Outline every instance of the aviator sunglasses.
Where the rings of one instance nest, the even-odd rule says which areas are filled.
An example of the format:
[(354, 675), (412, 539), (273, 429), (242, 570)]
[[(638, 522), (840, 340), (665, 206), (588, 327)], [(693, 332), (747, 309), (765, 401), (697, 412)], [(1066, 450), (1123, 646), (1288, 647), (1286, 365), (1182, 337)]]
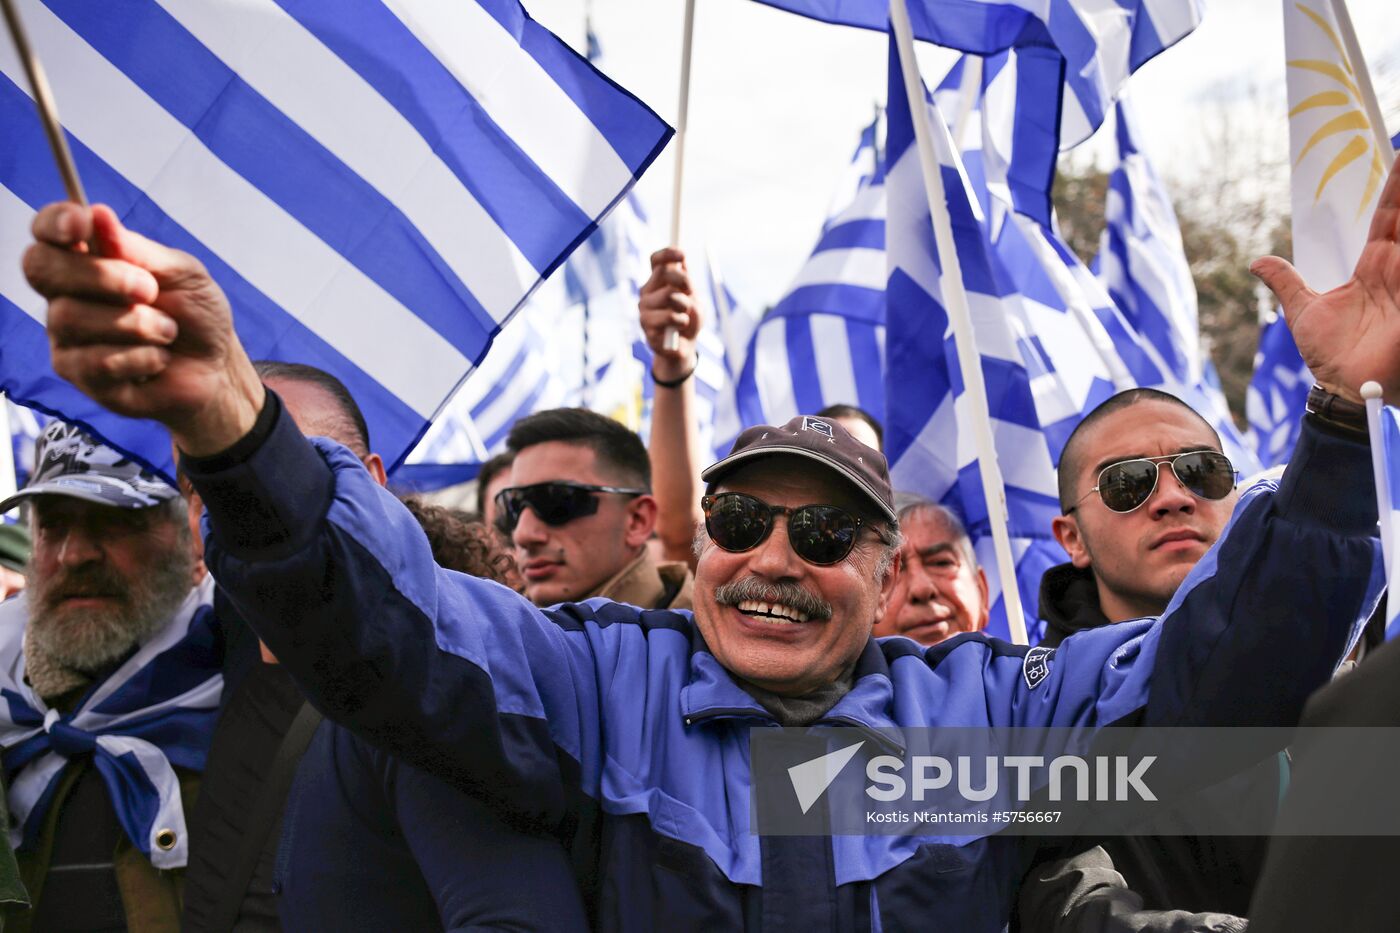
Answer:
[(724, 551), (741, 552), (755, 548), (768, 537), (780, 513), (788, 516), (787, 535), (792, 550), (806, 562), (817, 565), (833, 565), (844, 559), (852, 550), (863, 520), (839, 507), (815, 504), (793, 508), (771, 505), (755, 497), (740, 493), (723, 493), (704, 496), (701, 501), (707, 531), (712, 541)]
[[(1138, 508), (1150, 499), (1156, 489), (1161, 465), (1169, 463), (1173, 473), (1182, 486), (1199, 498), (1207, 500), (1220, 500), (1229, 495), (1236, 485), (1236, 474), (1230, 460), (1222, 453), (1215, 451), (1194, 451), (1168, 456), (1130, 459), (1108, 465), (1099, 474), (1096, 486), (1089, 490), (1078, 502), (1097, 492), (1107, 508), (1118, 513), (1128, 513)], [(1064, 513), (1069, 515), (1078, 507), (1077, 503)]]
[(563, 481), (554, 481), (503, 489), (495, 497), (498, 510), (496, 525), (508, 537), (513, 534), (526, 507), (530, 508), (544, 524), (554, 527), (562, 526), (575, 519), (595, 514), (599, 509), (599, 494), (615, 494), (635, 497), (647, 494), (644, 489), (594, 485)]

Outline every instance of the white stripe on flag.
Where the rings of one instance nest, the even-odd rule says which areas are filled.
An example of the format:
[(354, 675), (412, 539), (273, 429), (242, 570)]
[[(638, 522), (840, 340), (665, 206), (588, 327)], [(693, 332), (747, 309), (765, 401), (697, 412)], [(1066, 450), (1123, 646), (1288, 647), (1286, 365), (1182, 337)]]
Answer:
[(772, 424), (782, 424), (799, 413), (792, 382), (799, 375), (792, 372), (788, 358), (786, 342), (786, 318), (777, 318), (760, 326), (755, 338), (754, 359), (756, 383), (762, 411)]
[(829, 314), (812, 314), (809, 320), (809, 325), (816, 362), (816, 375), (819, 380), (822, 399), (828, 403), (858, 404), (859, 399), (845, 318)]
[(865, 248), (852, 248), (825, 251), (814, 253), (803, 266), (789, 291), (806, 286), (836, 283), (879, 290), (884, 290), (887, 274), (885, 255), (883, 251)]
[[(634, 175), (603, 135), (552, 78), (520, 51), (520, 46), (488, 12), (475, 3), (443, 2), (408, 5), (400, 0), (385, 0), (385, 4), (413, 33), (421, 43), (435, 55), (473, 95), (502, 130), (590, 217), (597, 219), (631, 181)], [(441, 37), (452, 37), (451, 44), (444, 44)], [(494, 76), (483, 82), (484, 73)]]
[(439, 251), (443, 260), (498, 323), (510, 313), (539, 273), (410, 123), (367, 82), (271, 0), (242, 0), (241, 5), (173, 0), (158, 0), (177, 20), (254, 89), (398, 207)]
[[(159, 205), (174, 220), (209, 247), (250, 282), (423, 417), (430, 418), (470, 364), (451, 344), (209, 151), (205, 145), (47, 9), (35, 3), (29, 11), (29, 27), (35, 44), (66, 65), (49, 75), (56, 97), (64, 102), (64, 125)], [(8, 43), (1, 43), (0, 66), (15, 84), (26, 87)], [(344, 310), (353, 306), (361, 311), (350, 328)], [(413, 346), (413, 353), (385, 352), (395, 346)]]

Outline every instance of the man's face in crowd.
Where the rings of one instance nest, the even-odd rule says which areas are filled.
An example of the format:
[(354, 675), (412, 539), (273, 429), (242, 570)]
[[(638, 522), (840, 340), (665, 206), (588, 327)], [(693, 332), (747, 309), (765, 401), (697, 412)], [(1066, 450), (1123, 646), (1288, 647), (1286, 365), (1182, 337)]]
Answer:
[(1077, 568), (1092, 568), (1097, 580), (1101, 607), (1110, 622), (1161, 614), (1182, 581), (1222, 532), (1238, 498), (1238, 492), (1216, 501), (1199, 498), (1182, 486), (1167, 462), (1160, 465), (1156, 489), (1144, 504), (1130, 513), (1113, 513), (1096, 493), (1088, 493), (1096, 486), (1099, 473), (1107, 465), (1127, 459), (1164, 456), (1197, 450), (1219, 450), (1218, 441), (1209, 427), (1192, 412), (1180, 406), (1154, 400), (1146, 400), (1111, 413), (1086, 431), (1076, 460), (1075, 513), (1055, 519), (1055, 534)]
[(121, 509), (64, 496), (42, 495), (33, 499), (33, 542), (29, 578), (30, 621), (27, 636), (35, 639), (48, 655), (70, 667), (89, 672), (118, 659), (134, 645), (150, 636), (172, 615), (201, 576), (181, 514), (163, 506), (140, 509)]
[[(696, 570), (695, 618), (707, 646), (723, 667), (744, 680), (781, 695), (800, 696), (834, 681), (852, 666), (870, 636), (873, 623), (890, 595), (893, 573), (877, 580), (876, 573), (883, 546), (873, 533), (863, 529), (851, 554), (838, 564), (824, 566), (807, 563), (788, 545), (787, 516), (777, 516), (770, 534), (756, 547), (746, 552), (728, 552), (704, 538)], [(717, 487), (715, 492), (743, 492), (770, 504), (793, 508), (811, 504), (835, 505), (859, 515), (864, 500), (836, 475), (791, 457), (764, 458), (735, 469)], [(792, 621), (763, 614), (755, 603), (777, 604), (809, 615), (809, 621)]]
[(965, 539), (960, 539), (942, 516), (929, 509), (915, 509), (900, 522), (903, 535), (902, 562), (886, 611), (874, 631), (875, 636), (902, 635), (925, 645), (932, 645), (959, 633), (980, 631), (988, 619), (988, 589), (985, 573), (968, 558)]
[[(512, 535), (515, 558), (524, 580), (526, 597), (539, 606), (578, 600), (594, 595), (608, 581), (638, 556), (655, 523), (656, 505), (652, 496), (629, 497), (617, 494), (599, 494), (597, 512), (554, 527), (544, 523), (531, 508), (525, 508)], [(517, 453), (509, 472), (511, 487), (558, 481), (631, 488), (633, 484), (603, 470), (592, 447), (563, 441), (550, 441), (527, 447)]]
[(852, 417), (841, 416), (829, 419), (839, 424), (856, 440), (876, 450), (881, 450), (880, 442), (873, 428), (863, 419)]

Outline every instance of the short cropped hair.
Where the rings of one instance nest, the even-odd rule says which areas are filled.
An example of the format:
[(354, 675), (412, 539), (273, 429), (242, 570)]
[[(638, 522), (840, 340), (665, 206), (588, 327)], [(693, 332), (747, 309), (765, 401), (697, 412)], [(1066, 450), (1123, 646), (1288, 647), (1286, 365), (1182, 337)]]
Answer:
[(513, 462), (515, 454), (510, 451), (505, 451), (490, 458), (483, 463), (478, 472), (476, 479), (476, 484), (477, 515), (486, 514), (487, 502), (487, 491), (493, 481), (501, 474), (509, 470)]
[(587, 409), (577, 408), (559, 408), (533, 413), (514, 423), (507, 438), (507, 447), (514, 455), (534, 445), (555, 441), (581, 445), (593, 450), (600, 466), (609, 476), (612, 481), (651, 491), (651, 466), (648, 452), (637, 434), (619, 422)]
[(264, 382), (270, 378), (296, 382), (318, 387), (330, 397), (338, 411), (332, 426), (332, 438), (348, 447), (361, 458), (367, 457), (371, 451), (368, 425), (360, 408), (347, 388), (337, 377), (321, 369), (306, 364), (271, 360), (254, 361), (254, 369)]
[(1061, 512), (1066, 515), (1075, 503), (1075, 481), (1082, 467), (1082, 455), (1083, 437), (1089, 428), (1110, 414), (1143, 402), (1154, 401), (1177, 406), (1191, 413), (1205, 426), (1215, 440), (1216, 450), (1221, 449), (1221, 441), (1213, 426), (1193, 408), (1174, 395), (1153, 388), (1133, 388), (1114, 395), (1098, 405), (1076, 426), (1067, 440), (1062, 452), (1058, 469), (1058, 493)]
[(857, 406), (841, 403), (836, 403), (828, 406), (815, 413), (815, 417), (832, 418), (848, 418), (863, 421), (871, 428), (875, 435), (879, 446), (883, 450), (883, 428), (881, 424), (874, 416)]

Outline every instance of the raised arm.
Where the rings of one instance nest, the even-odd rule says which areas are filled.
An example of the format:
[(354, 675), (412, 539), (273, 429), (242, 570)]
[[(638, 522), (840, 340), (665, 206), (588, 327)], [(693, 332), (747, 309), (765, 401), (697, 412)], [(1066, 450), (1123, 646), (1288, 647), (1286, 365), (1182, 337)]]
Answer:
[[(663, 545), (666, 559), (696, 563), (692, 545), (696, 524), (702, 518), (700, 510), (702, 456), (696, 421), (694, 370), (698, 363), (696, 339), (704, 323), (685, 264), (684, 254), (677, 248), (666, 248), (651, 255), (652, 275), (641, 291), (639, 307), (641, 325), (654, 356), (652, 377), (656, 378), (649, 449), (653, 470), (653, 488), (659, 509), (657, 531)], [(665, 347), (665, 332), (673, 328), (680, 337), (674, 350)], [(682, 380), (679, 385), (662, 385)]]

